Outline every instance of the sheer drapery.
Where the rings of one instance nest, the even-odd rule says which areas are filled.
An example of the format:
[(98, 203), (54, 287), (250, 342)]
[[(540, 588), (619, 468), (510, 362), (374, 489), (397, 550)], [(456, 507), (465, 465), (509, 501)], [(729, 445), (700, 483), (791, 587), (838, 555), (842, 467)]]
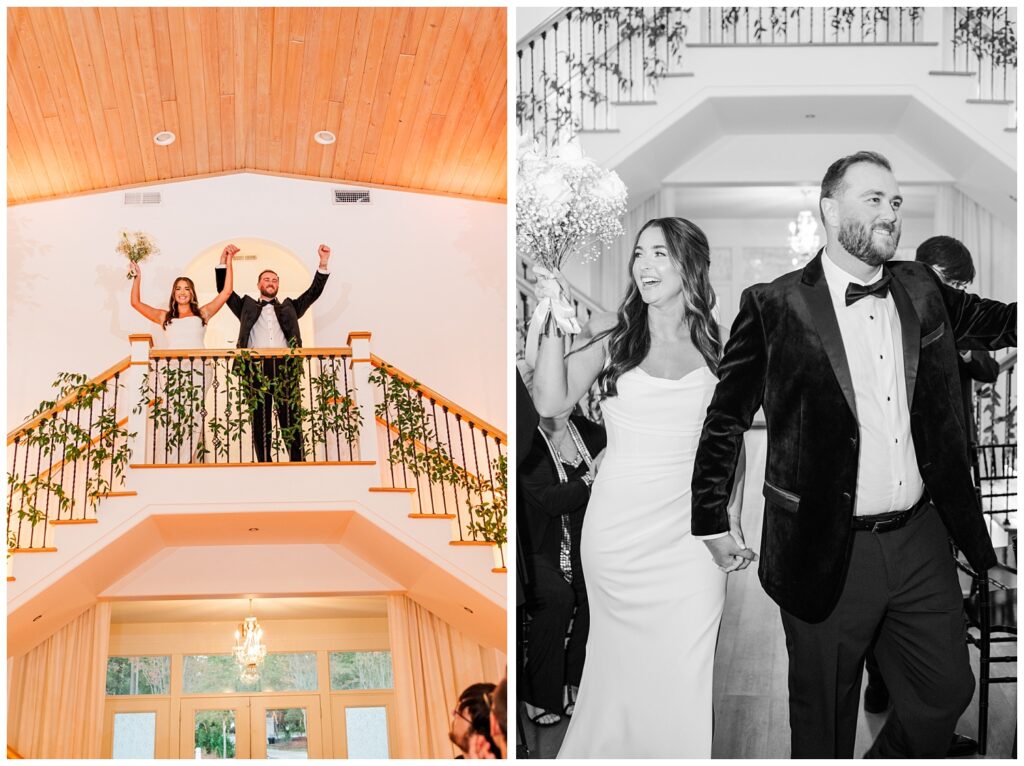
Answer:
[(970, 290), (982, 296), (1005, 301), (1016, 301), (1016, 232), (975, 201), (954, 187), (940, 187), (937, 194), (934, 224), (935, 233), (954, 237), (963, 242), (972, 254), (977, 272), (977, 276)]
[(496, 649), (482, 646), (404, 595), (388, 596), (388, 619), (399, 729), (397, 758), (451, 758), (458, 752), (448, 740), (451, 713), (460, 692), (474, 682), (498, 682), (506, 673), (506, 654)]
[(22, 656), (11, 659), (8, 664), (8, 745), (25, 758), (100, 758), (111, 609), (110, 603), (98, 603), (57, 631), (49, 638)]

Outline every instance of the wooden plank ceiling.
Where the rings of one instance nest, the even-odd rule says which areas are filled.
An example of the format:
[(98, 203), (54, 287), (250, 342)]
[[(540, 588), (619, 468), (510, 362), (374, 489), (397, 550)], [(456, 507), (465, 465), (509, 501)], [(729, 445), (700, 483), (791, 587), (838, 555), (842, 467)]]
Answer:
[[(506, 200), (506, 20), (503, 8), (12, 8), (8, 10), (8, 204), (160, 181), (248, 170), (461, 195), (497, 201)], [(337, 142), (326, 147), (312, 141), (314, 132), (325, 129), (336, 133)], [(163, 130), (173, 131), (178, 139), (169, 146), (156, 146), (152, 136)]]

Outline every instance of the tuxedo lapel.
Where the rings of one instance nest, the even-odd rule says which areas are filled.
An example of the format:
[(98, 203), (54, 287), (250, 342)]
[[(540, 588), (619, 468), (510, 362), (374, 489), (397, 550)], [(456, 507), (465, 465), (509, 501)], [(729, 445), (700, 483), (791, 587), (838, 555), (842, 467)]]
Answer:
[(857, 417), (856, 401), (852, 378), (838, 322), (824, 275), (821, 261), (824, 249), (804, 268), (800, 293), (803, 297), (809, 310), (813, 326), (819, 337), (830, 362), (845, 399), (855, 418)]
[(893, 276), (890, 285), (892, 296), (900, 319), (902, 340), (904, 369), (906, 384), (908, 406), (912, 408), (920, 354), (921, 333), (920, 328), (920, 320), (907, 290), (887, 267), (886, 272)]

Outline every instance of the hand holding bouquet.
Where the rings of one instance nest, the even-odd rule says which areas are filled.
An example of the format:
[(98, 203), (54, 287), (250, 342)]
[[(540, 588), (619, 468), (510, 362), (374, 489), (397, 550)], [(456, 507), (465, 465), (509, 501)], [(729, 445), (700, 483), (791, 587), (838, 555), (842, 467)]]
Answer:
[(129, 232), (122, 230), (115, 251), (129, 260), (129, 271), (126, 278), (130, 280), (135, 278), (135, 270), (131, 267), (141, 262), (150, 256), (159, 252), (159, 250), (153, 241), (144, 232)]

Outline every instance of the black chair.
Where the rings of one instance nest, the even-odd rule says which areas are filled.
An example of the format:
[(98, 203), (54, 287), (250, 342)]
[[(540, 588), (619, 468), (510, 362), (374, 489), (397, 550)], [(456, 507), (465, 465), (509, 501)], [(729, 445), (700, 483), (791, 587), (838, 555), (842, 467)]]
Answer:
[[(980, 575), (958, 556), (956, 565), (971, 578), (971, 590), (964, 600), (968, 645), (976, 647), (979, 652), (978, 707), (978, 751), (980, 755), (986, 755), (988, 738), (989, 688), (991, 684), (1016, 683), (1016, 675), (993, 675), (993, 665), (1016, 663), (1016, 655), (992, 654), (993, 644), (1016, 643), (1016, 572), (1007, 567), (997, 566), (993, 571), (993, 576)], [(1014, 536), (1013, 549), (1017, 548)]]

